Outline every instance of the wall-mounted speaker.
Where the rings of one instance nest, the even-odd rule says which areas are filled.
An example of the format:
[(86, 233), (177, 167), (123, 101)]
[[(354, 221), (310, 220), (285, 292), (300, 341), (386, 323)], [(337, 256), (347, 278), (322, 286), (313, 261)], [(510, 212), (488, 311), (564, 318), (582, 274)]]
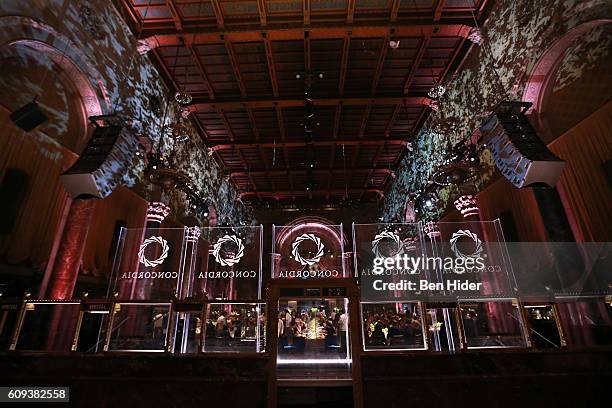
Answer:
[(503, 101), (495, 107), (493, 112), (483, 123), (480, 128), (482, 136), (481, 142), (486, 143), (486, 147), (491, 151), (498, 169), (515, 187), (519, 188), (531, 186), (545, 186), (553, 187), (561, 175), (565, 162), (554, 155), (541, 140), (525, 114), (531, 103), (525, 102)]
[(603, 163), (603, 167), (605, 172), (606, 173), (608, 182), (610, 187), (612, 188), (612, 160), (608, 160)]
[(41, 124), (48, 120), (48, 118), (41, 110), (35, 100), (32, 100), (31, 102), (25, 105), (14, 112), (10, 114), (10, 119), (19, 127), (25, 131), (28, 132), (32, 130)]
[(102, 126), (96, 125), (93, 133), (84, 150), (74, 165), (60, 176), (67, 191), (71, 197), (92, 197), (103, 198), (109, 195), (119, 185), (123, 182), (123, 178), (132, 162), (134, 155), (138, 148), (138, 142), (124, 126), (111, 124)]

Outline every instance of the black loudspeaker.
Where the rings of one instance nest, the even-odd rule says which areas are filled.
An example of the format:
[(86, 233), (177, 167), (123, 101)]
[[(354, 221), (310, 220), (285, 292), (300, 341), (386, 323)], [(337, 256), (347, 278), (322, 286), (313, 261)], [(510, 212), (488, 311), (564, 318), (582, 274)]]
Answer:
[(528, 102), (522, 102), (504, 101), (497, 105), (492, 113), (484, 122), (480, 128), (482, 140), (493, 155), (496, 165), (502, 174), (517, 188), (532, 186), (545, 186), (553, 187), (560, 176), (565, 163), (551, 152), (541, 140), (525, 115), (525, 111), (532, 105)]
[(38, 105), (35, 100), (34, 100), (20, 108), (14, 112), (10, 115), (10, 119), (19, 127), (25, 131), (29, 132), (41, 124), (48, 120), (48, 118), (40, 109)]
[(19, 212), (22, 206), (28, 190), (29, 184), (29, 175), (22, 170), (14, 168), (8, 168), (0, 185), (0, 235), (7, 234), (12, 231), (18, 218)]
[(109, 195), (117, 186), (123, 182), (123, 178), (132, 162), (134, 155), (138, 148), (138, 142), (122, 125), (109, 125), (105, 126), (96, 126), (92, 136), (77, 162), (60, 177), (67, 191), (73, 198), (80, 197), (92, 197), (103, 198)]
[(612, 188), (612, 160), (608, 160), (603, 163), (604, 170), (607, 176), (607, 179), (610, 187)]

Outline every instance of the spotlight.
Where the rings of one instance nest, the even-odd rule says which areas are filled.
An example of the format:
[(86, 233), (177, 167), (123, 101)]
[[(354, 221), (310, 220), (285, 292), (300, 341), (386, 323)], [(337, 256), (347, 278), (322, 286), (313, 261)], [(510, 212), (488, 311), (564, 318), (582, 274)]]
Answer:
[(400, 41), (398, 40), (390, 40), (389, 43), (390, 48), (395, 49), (397, 49), (399, 47), (400, 43)]
[(296, 73), (295, 76), (296, 79), (301, 79), (302, 77), (301, 73)]

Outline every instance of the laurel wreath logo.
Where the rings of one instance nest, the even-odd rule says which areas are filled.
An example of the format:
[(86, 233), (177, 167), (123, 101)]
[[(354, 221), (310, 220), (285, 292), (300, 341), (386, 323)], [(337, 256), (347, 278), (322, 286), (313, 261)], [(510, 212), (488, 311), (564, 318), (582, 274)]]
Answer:
[[(295, 260), (302, 265), (308, 265), (310, 266), (318, 262), (324, 254), (324, 246), (321, 241), (321, 239), (313, 234), (308, 234), (306, 233), (296, 238), (292, 245), (292, 254)], [(317, 251), (316, 255), (311, 258), (305, 258), (301, 256), (298, 250), (301, 243), (307, 240), (314, 242), (317, 246)]]
[(396, 233), (388, 231), (384, 231), (381, 233), (376, 235), (372, 243), (372, 250), (377, 258), (387, 258), (387, 256), (383, 256), (380, 252), (378, 247), (381, 240), (387, 239), (391, 239), (395, 244), (395, 249), (389, 257), (400, 255), (404, 253), (404, 247), (403, 243), (400, 238)]
[[(453, 234), (450, 240), (451, 249), (457, 257), (466, 258), (475, 258), (479, 257), (483, 250), (482, 242), (477, 235), (469, 230), (459, 230)], [(457, 247), (457, 240), (462, 237), (467, 237), (471, 239), (475, 244), (475, 249), (473, 253), (469, 254), (463, 254)]]
[[(227, 234), (222, 237), (214, 244), (213, 249), (213, 254), (216, 260), (220, 265), (225, 266), (232, 266), (238, 263), (244, 254), (244, 246), (241, 239), (234, 235), (227, 235)], [(237, 246), (236, 253), (226, 258), (222, 257), (221, 250), (222, 245), (227, 242), (233, 242)]]
[[(162, 264), (168, 256), (169, 248), (167, 241), (160, 236), (152, 236), (144, 241), (141, 245), (138, 253), (139, 261), (143, 264), (148, 267), (154, 267)], [(155, 243), (161, 245), (162, 251), (159, 257), (154, 260), (150, 260), (146, 258), (145, 251), (148, 245)]]

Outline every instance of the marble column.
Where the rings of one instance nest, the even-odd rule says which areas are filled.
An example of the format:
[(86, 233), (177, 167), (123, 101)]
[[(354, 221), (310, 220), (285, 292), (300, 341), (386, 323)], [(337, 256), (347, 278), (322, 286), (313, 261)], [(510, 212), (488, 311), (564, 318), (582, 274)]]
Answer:
[(96, 204), (96, 199), (77, 199), (72, 201), (62, 235), (61, 240), (55, 260), (49, 285), (47, 291), (47, 297), (51, 299), (67, 299), (72, 298), (79, 271), (90, 225)]

